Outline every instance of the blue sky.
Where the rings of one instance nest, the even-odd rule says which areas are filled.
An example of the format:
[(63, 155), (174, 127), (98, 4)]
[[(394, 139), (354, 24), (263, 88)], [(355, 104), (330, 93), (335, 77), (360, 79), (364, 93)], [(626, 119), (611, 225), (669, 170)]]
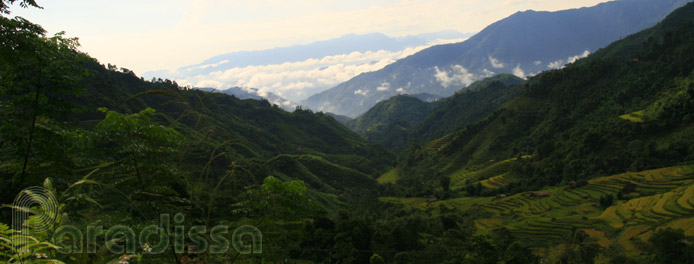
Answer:
[(596, 5), (607, 0), (444, 0), (420, 1), (416, 0), (336, 1), (314, 0), (297, 1), (279, 0), (245, 1), (199, 0), (194, 1), (172, 0), (37, 0), (44, 9), (23, 9), (16, 5), (11, 8), (12, 15), (21, 16), (41, 25), (51, 33), (66, 31), (68, 36), (79, 36), (83, 51), (105, 63), (111, 63), (134, 70), (138, 74), (151, 70), (176, 68), (197, 63), (214, 55), (243, 50), (255, 50), (306, 43), (338, 37), (350, 33), (362, 33), (379, 32), (392, 36), (399, 36), (452, 29), (462, 32), (477, 32), (492, 23), (516, 12), (529, 9), (550, 11)]

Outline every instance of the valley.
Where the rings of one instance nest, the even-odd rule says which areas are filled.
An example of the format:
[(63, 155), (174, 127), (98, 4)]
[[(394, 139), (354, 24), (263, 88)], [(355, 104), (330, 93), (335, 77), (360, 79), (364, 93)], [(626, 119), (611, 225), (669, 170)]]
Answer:
[[(675, 0), (660, 1), (628, 0), (609, 1), (595, 6), (549, 12), (521, 11), (490, 25), (463, 42), (434, 46), (396, 60), (383, 57), (368, 70), (302, 102), (290, 101), (266, 88), (291, 90), (292, 98), (335, 80), (321, 79), (327, 73), (313, 74), (311, 81), (323, 85), (305, 89), (283, 84), (283, 79), (299, 76), (251, 74), (255, 80), (276, 84), (258, 88), (225, 84), (218, 90), (206, 85), (192, 85), (184, 78), (231, 80), (224, 72), (242, 67), (291, 66), (309, 61), (307, 70), (325, 56), (335, 59), (347, 52), (360, 64), (375, 52), (395, 52), (442, 37), (462, 37), (457, 31), (417, 34), (399, 38), (378, 34), (354, 34), (309, 44), (218, 55), (196, 65), (185, 66), (149, 80), (128, 69), (101, 62), (81, 49), (79, 40), (60, 33), (51, 36), (46, 29), (9, 11), (43, 8), (34, 0), (0, 0), (0, 251), (0, 263), (192, 263), (456, 263), (495, 264), (536, 263), (694, 263), (694, 2)], [(352, 63), (346, 61), (329, 61), (332, 66)]]

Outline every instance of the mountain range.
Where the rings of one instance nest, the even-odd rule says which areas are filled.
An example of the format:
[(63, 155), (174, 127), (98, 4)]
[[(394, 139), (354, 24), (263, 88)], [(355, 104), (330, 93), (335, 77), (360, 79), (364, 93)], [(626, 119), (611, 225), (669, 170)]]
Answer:
[(553, 12), (524, 11), (516, 13), (489, 26), (464, 42), (431, 47), (391, 64), (380, 70), (361, 74), (335, 87), (310, 97), (301, 103), (312, 109), (331, 112), (338, 114), (355, 117), (365, 112), (379, 101), (387, 99), (394, 95), (403, 93), (414, 94), (424, 92), (443, 96), (447, 96), (476, 80), (499, 73), (512, 73), (520, 77), (530, 76), (545, 70), (560, 68), (614, 41), (636, 32), (654, 25), (675, 9), (690, 1), (688, 0), (665, 0), (661, 1), (641, 0), (622, 0), (607, 2), (591, 7)]
[(346, 123), (348, 127), (370, 141), (381, 144), (396, 152), (400, 152), (414, 142), (427, 142), (441, 137), (476, 122), (485, 117), (517, 96), (523, 90), (519, 84), (524, 80), (511, 74), (499, 74), (473, 83), (467, 89), (462, 90), (447, 98), (440, 98), (434, 101), (426, 101), (420, 96), (399, 95), (378, 103), (364, 114)]
[(358, 34), (349, 34), (336, 38), (299, 45), (262, 50), (233, 52), (214, 56), (197, 64), (181, 67), (175, 70), (161, 70), (146, 72), (142, 76), (147, 79), (156, 78), (174, 79), (179, 83), (196, 87), (212, 87), (222, 91), (230, 87), (257, 88), (263, 92), (270, 92), (293, 101), (303, 100), (312, 94), (325, 90), (362, 72), (378, 69), (409, 52), (408, 50), (427, 46), (442, 40), (454, 40), (463, 39), (471, 35), (449, 30), (445, 31), (398, 37), (391, 37), (380, 33)]

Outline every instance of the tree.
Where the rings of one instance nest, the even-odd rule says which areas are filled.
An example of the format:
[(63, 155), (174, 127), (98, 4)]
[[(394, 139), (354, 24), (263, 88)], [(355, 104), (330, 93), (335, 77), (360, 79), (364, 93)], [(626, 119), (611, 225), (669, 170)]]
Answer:
[(385, 264), (385, 262), (383, 258), (379, 255), (377, 254), (373, 254), (370, 258), (370, 264)]
[(601, 196), (599, 202), (601, 207), (605, 208), (609, 207), (613, 204), (614, 200), (614, 196), (610, 194), (606, 194)]
[[(9, 7), (11, 5), (18, 1), (16, 0), (1, 0), (0, 3), (0, 14), (10, 14)], [(37, 4), (35, 0), (21, 0), (20, 2), (20, 6), (24, 8), (28, 8), (29, 6), (41, 9), (43, 8)]]
[(105, 119), (97, 124), (95, 130), (101, 133), (103, 142), (109, 149), (112, 155), (117, 158), (116, 162), (122, 164), (127, 168), (131, 168), (137, 178), (141, 189), (153, 183), (159, 183), (153, 177), (157, 175), (169, 176), (168, 167), (163, 165), (168, 157), (173, 154), (182, 141), (182, 137), (175, 129), (158, 125), (152, 121), (156, 110), (149, 108), (135, 114), (123, 114), (103, 108), (98, 109), (106, 114)]
[(562, 257), (562, 263), (581, 263), (592, 264), (599, 251), (599, 246), (594, 242), (589, 241), (589, 236), (583, 230), (575, 229), (574, 230), (571, 235), (567, 237), (567, 248)]
[(471, 263), (482, 264), (495, 264), (498, 262), (499, 256), (497, 248), (491, 240), (486, 236), (482, 236), (478, 235), (471, 238), (472, 244), (471, 251), (472, 259)]
[(652, 246), (653, 259), (655, 263), (694, 263), (694, 249), (687, 240), (684, 234), (683, 230), (667, 228), (656, 232), (649, 240)]
[(506, 264), (519, 264), (534, 263), (538, 263), (538, 258), (528, 249), (522, 246), (520, 242), (516, 241), (511, 244), (506, 250), (504, 254), (504, 260)]
[[(23, 185), (33, 165), (41, 163), (41, 156), (47, 152), (35, 151), (35, 146), (50, 147), (56, 145), (56, 140), (43, 140), (43, 135), (54, 133), (45, 129), (46, 120), (65, 118), (80, 108), (69, 100), (84, 91), (78, 83), (89, 73), (82, 66), (83, 62), (89, 60), (88, 56), (77, 51), (79, 44), (76, 38), (64, 38), (64, 32), (58, 33), (53, 37), (47, 38), (43, 28), (20, 17), (11, 19), (0, 16), (0, 55), (0, 96), (3, 100), (0, 104), (0, 118), (4, 121), (0, 125), (0, 132), (4, 141), (0, 141), (0, 147), (12, 150), (18, 166), (11, 166), (19, 176), (18, 184)], [(12, 4), (14, 0), (7, 1), (3, 0), (0, 8), (6, 11), (7, 3)], [(25, 0), (21, 4), (35, 6), (35, 1)], [(36, 159), (36, 162), (30, 163), (30, 159)]]

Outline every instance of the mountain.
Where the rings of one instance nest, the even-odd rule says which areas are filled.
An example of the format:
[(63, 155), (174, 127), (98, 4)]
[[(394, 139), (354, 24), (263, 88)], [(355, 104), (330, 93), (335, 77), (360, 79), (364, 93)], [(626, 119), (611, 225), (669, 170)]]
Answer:
[(521, 77), (535, 74), (548, 69), (560, 68), (566, 63), (574, 61), (623, 37), (654, 25), (669, 13), (690, 0), (665, 0), (661, 1), (641, 0), (623, 0), (603, 3), (593, 7), (551, 12), (524, 11), (514, 14), (489, 26), (464, 42), (431, 47), (391, 64), (380, 70), (361, 74), (335, 87), (310, 97), (301, 103), (309, 108), (355, 117), (365, 112), (379, 101), (400, 93), (414, 94), (424, 92), (447, 96), (478, 79), (498, 73), (512, 73)]
[[(319, 59), (327, 56), (343, 54), (349, 54), (353, 52), (362, 52), (383, 50), (390, 51), (398, 51), (405, 48), (424, 45), (429, 41), (444, 38), (454, 39), (467, 36), (457, 31), (448, 31), (436, 32), (398, 38), (389, 37), (381, 33), (357, 34), (348, 34), (337, 38), (300, 45), (253, 51), (241, 51), (218, 55), (205, 60), (198, 64), (181, 67), (176, 70), (174, 74), (181, 74), (185, 76), (193, 76), (240, 67), (275, 64), (280, 64), (288, 62), (297, 62), (309, 59)], [(154, 77), (173, 77), (177, 75), (166, 75), (167, 71), (144, 72), (143, 77), (147, 79)]]
[(264, 92), (270, 92), (290, 100), (298, 102), (313, 94), (329, 88), (354, 76), (359, 73), (378, 69), (414, 51), (409, 50), (438, 43), (442, 40), (461, 39), (472, 35), (451, 31), (444, 31), (401, 37), (390, 37), (380, 33), (358, 34), (350, 34), (337, 38), (299, 45), (262, 50), (233, 52), (214, 56), (197, 64), (181, 67), (175, 70), (161, 70), (143, 73), (144, 79), (163, 78), (175, 80), (179, 83), (196, 87), (211, 87), (221, 90), (231, 87), (254, 87)]
[[(182, 88), (169, 81), (159, 82), (149, 82), (130, 74), (108, 70), (94, 61), (87, 66), (94, 74), (85, 80), (86, 92), (82, 95), (80, 104), (88, 110), (80, 115), (81, 120), (103, 120), (103, 113), (96, 111), (97, 107), (103, 107), (127, 113), (136, 113), (149, 106), (167, 116), (164, 120), (179, 120), (183, 132), (190, 133), (191, 137), (200, 133), (195, 131), (204, 128), (211, 142), (192, 147), (189, 151), (193, 152), (202, 151), (216, 142), (225, 146), (219, 150), (239, 159), (240, 164), (254, 160), (267, 160), (277, 155), (286, 154), (307, 154), (319, 156), (341, 166), (346, 166), (365, 174), (372, 175), (388, 168), (393, 156), (385, 149), (375, 144), (367, 142), (335, 120), (330, 116), (305, 110), (285, 111), (265, 100), (243, 99), (228, 94), (246, 95), (252, 97), (257, 96), (245, 90), (236, 88), (226, 93)], [(355, 159), (355, 156), (368, 157), (373, 154), (382, 158), (376, 159)], [(237, 143), (221, 144), (227, 140)]]
[(328, 112), (329, 113), (324, 113), (331, 116), (337, 120), (340, 123), (346, 126), (348, 122), (352, 120), (352, 118), (345, 116), (335, 114)]
[(601, 175), (664, 167), (694, 161), (694, 116), (690, 113), (694, 102), (694, 13), (694, 2), (677, 10), (656, 26), (616, 42), (562, 69), (548, 71), (531, 78), (524, 84), (520, 95), (481, 120), (431, 142), (426, 146), (413, 145), (400, 156), (397, 172), (401, 181), (416, 185), (420, 191), (426, 186), (439, 186), (437, 182), (421, 175), (439, 175), (451, 178), (451, 185), (474, 191), (474, 181), (465, 177), (477, 168), (486, 167), (495, 161), (507, 161), (501, 171), (509, 173), (494, 181), (504, 186), (506, 191), (519, 192), (593, 178)]
[[(622, 39), (562, 69), (544, 72), (521, 84), (521, 94), (480, 121), (426, 144), (414, 144), (400, 155), (397, 167), (378, 178), (387, 191), (379, 200), (406, 208), (410, 214), (429, 212), (469, 212), (465, 217), (479, 213), (474, 223), (478, 231), (490, 231), (493, 238), (510, 237), (523, 240), (525, 246), (542, 249), (539, 254), (546, 263), (597, 263), (599, 259), (611, 259), (610, 263), (691, 263), (692, 225), (688, 224), (694, 216), (691, 195), (694, 190), (694, 24), (694, 3), (690, 3), (671, 14), (656, 26)], [(540, 263), (536, 259), (517, 263)], [(663, 249), (652, 249), (664, 245)]]
[(447, 98), (439, 100), (439, 102), (426, 119), (416, 125), (411, 132), (411, 138), (424, 142), (439, 138), (456, 130), (478, 121), (513, 99), (522, 91), (520, 85), (523, 80), (511, 74), (499, 74), (473, 83), (465, 89)]
[(397, 95), (387, 100), (378, 103), (363, 115), (350, 121), (348, 126), (351, 130), (366, 132), (372, 129), (380, 124), (398, 121), (413, 124), (420, 122), (433, 110), (433, 105), (425, 102), (420, 99), (413, 96), (405, 95)]
[(472, 83), (465, 91), (460, 91), (449, 97), (429, 102), (424, 102), (419, 98), (406, 95), (399, 95), (378, 103), (364, 114), (350, 121), (347, 126), (370, 141), (384, 145), (397, 152), (404, 150), (413, 141), (426, 142), (443, 136), (467, 125), (478, 121), (518, 95), (521, 90), (520, 84), (523, 80), (511, 74), (500, 74)]

